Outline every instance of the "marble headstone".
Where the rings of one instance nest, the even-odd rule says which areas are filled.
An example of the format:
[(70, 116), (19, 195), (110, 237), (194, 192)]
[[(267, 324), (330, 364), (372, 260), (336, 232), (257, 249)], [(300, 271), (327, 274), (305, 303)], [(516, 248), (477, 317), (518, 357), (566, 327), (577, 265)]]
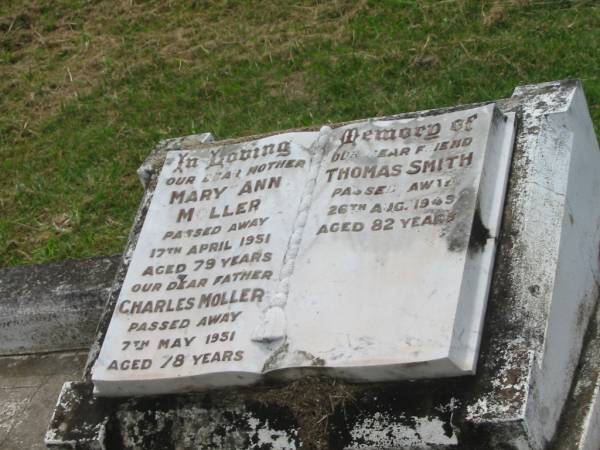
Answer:
[(263, 376), (298, 378), (306, 367), (353, 381), (382, 381), (474, 374), (513, 144), (514, 114), (504, 115), (493, 104), (408, 119), (373, 119), (313, 132), (291, 132), (240, 143), (211, 145), (167, 154), (101, 350), (93, 370), (93, 381), (98, 395), (135, 395), (182, 392), (253, 383)]

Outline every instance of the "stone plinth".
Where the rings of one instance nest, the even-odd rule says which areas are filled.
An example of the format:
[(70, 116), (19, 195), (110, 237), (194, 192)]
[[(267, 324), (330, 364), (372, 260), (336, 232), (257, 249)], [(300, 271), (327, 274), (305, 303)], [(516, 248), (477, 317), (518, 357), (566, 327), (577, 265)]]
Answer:
[[(518, 87), (511, 98), (495, 102), (503, 114), (517, 113), (517, 132), (498, 247), (476, 375), (435, 380), (404, 381), (355, 385), (324, 378), (307, 378), (288, 384), (269, 384), (203, 393), (122, 399), (109, 399), (93, 397), (90, 371), (105, 335), (101, 332), (91, 354), (83, 380), (65, 385), (47, 436), (48, 446), (61, 448), (75, 443), (83, 448), (119, 447), (130, 448), (333, 448), (392, 448), (547, 449), (555, 437), (560, 416), (571, 388), (574, 373), (579, 359), (585, 331), (598, 294), (598, 246), (599, 238), (600, 154), (581, 86), (576, 81)], [(118, 278), (122, 283), (154, 189), (158, 173), (151, 174)], [(118, 298), (120, 283), (110, 297), (101, 327), (105, 331)], [(159, 167), (160, 151), (154, 153), (154, 167)], [(185, 138), (173, 144), (185, 150)], [(395, 119), (412, 118), (420, 114), (407, 114)], [(198, 145), (191, 138), (189, 150)], [(591, 409), (590, 422), (596, 417)]]
[(37, 266), (28, 266), (0, 269), (0, 355), (15, 355), (74, 350), (87, 350), (91, 344), (120, 260), (119, 256), (96, 258), (80, 261), (67, 261)]

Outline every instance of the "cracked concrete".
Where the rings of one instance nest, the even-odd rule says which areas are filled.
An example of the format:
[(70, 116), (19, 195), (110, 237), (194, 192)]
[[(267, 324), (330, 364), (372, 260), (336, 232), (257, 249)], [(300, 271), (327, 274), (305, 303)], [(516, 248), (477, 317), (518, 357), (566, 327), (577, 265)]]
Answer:
[(75, 261), (63, 261), (49, 264), (6, 268), (0, 269), (0, 356), (62, 351), (73, 351), (87, 349), (92, 341), (120, 259), (119, 255)]
[(65, 261), (43, 265), (25, 266), (0, 269), (0, 450), (45, 449), (44, 435), (62, 385), (65, 381), (79, 378), (84, 368), (90, 344), (94, 337), (98, 320), (115, 274), (120, 257), (114, 256), (74, 261)]
[(79, 377), (85, 364), (87, 350), (78, 352), (53, 353), (38, 355), (0, 357), (0, 446), (1, 450), (45, 449), (44, 438), (47, 424), (50, 419), (56, 400), (63, 383), (67, 380)]

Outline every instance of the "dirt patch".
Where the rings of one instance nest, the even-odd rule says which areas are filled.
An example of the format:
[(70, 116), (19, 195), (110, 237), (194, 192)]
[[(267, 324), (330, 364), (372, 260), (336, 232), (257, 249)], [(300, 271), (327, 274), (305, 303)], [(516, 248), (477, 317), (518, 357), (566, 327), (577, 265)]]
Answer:
[(332, 417), (337, 410), (344, 409), (355, 401), (355, 394), (361, 390), (360, 386), (351, 385), (325, 377), (308, 377), (289, 384), (280, 388), (276, 388), (256, 393), (250, 393), (249, 398), (256, 402), (267, 406), (276, 405), (290, 410), (297, 421), (299, 438), (302, 443), (302, 448), (309, 450), (329, 449), (329, 440), (328, 431)]

